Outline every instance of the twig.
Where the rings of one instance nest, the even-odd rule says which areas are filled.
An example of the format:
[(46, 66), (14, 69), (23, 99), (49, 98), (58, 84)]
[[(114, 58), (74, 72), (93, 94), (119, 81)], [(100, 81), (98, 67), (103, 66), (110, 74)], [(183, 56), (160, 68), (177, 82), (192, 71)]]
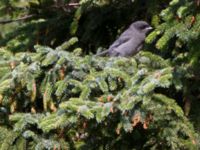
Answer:
[(54, 5), (51, 6), (51, 8), (59, 9), (63, 9), (65, 12), (69, 12), (71, 10), (69, 9), (76, 8), (81, 5), (78, 3), (68, 3), (68, 4)]
[(69, 6), (80, 6), (80, 4), (78, 3), (70, 3), (65, 5)]
[(0, 20), (0, 24), (5, 24), (15, 22), (25, 20), (33, 17), (36, 15), (28, 15), (17, 19), (5, 20)]
[(78, 3), (67, 3), (69, 4), (58, 5), (54, 5), (50, 7), (57, 8), (61, 8), (66, 7), (64, 8), (71, 7), (76, 7), (81, 5)]

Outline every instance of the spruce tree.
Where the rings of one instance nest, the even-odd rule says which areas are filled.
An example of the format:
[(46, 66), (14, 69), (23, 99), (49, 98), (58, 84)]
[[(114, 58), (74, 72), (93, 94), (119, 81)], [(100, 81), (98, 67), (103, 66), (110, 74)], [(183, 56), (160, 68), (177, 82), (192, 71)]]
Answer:
[[(145, 1), (97, 0), (64, 0), (32, 0), (28, 1), (18, 0), (2, 0), (0, 4), (1, 26), (6, 31), (1, 31), (0, 48), (0, 132), (0, 149), (4, 150), (23, 149), (106, 149), (170, 149), (174, 150), (191, 149), (199, 149), (199, 121), (198, 117), (199, 109), (195, 107), (199, 102), (199, 61), (200, 53), (198, 49), (199, 37), (199, 1), (180, 0), (164, 1), (153, 0)], [(105, 48), (134, 20), (140, 19), (150, 22), (154, 29), (146, 39), (145, 48), (132, 58), (114, 57), (96, 57), (92, 54), (99, 49)]]

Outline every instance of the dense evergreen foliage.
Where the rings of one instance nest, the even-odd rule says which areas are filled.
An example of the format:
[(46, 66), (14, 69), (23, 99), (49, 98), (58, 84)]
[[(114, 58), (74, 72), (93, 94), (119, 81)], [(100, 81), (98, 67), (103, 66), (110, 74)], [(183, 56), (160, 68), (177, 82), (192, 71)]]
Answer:
[[(27, 149), (103, 149), (121, 149), (125, 150), (134, 149), (170, 149), (174, 150), (191, 149), (200, 149), (199, 137), (200, 129), (199, 109), (200, 91), (200, 73), (199, 69), (200, 61), (199, 41), (200, 37), (200, 14), (199, 10), (200, 0), (182, 0), (148, 0), (129, 0), (125, 1), (119, 0), (25, 0), (0, 0), (0, 7), (0, 56), (0, 132), (0, 150)], [(126, 27), (135, 20), (147, 20), (155, 29), (148, 35), (144, 49), (132, 58), (96, 57), (93, 54), (109, 46)]]

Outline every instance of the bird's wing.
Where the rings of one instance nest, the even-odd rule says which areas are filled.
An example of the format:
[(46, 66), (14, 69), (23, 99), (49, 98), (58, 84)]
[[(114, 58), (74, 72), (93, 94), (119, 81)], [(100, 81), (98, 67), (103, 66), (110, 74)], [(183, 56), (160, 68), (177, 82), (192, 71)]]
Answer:
[(109, 50), (111, 50), (117, 47), (123, 43), (127, 42), (131, 37), (131, 35), (126, 33), (128, 32), (126, 31), (122, 33), (120, 37), (119, 35), (119, 38), (115, 41), (114, 42), (109, 48)]
[[(128, 34), (129, 33), (125, 34), (126, 32), (127, 31), (123, 32), (121, 36), (109, 47), (109, 49), (99, 53), (94, 56), (103, 56), (109, 53), (122, 44), (128, 42), (128, 39), (129, 41), (131, 37), (130, 33)], [(118, 54), (114, 54), (111, 56), (118, 56)], [(114, 51), (113, 53), (115, 53)]]
[(140, 37), (136, 37), (134, 36), (128, 40), (127, 41), (122, 43), (117, 47), (113, 48), (112, 52), (110, 52), (108, 53), (112, 56), (114, 55), (111, 55), (116, 53), (121, 56), (131, 56), (138, 52), (142, 47), (143, 45), (143, 41), (145, 40), (140, 40)]
[(127, 42), (130, 38), (131, 37), (124, 36), (120, 36), (109, 48), (110, 51), (114, 49), (122, 44)]
[(133, 28), (129, 28), (123, 32), (119, 37), (109, 48), (110, 52), (111, 51), (115, 49), (123, 44), (127, 42), (131, 39), (138, 36), (138, 34), (139, 34), (137, 30)]

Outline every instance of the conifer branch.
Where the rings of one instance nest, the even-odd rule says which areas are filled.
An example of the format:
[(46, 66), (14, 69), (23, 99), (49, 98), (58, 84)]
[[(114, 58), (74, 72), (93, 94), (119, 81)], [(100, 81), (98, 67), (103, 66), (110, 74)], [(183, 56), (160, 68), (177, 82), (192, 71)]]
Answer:
[(7, 20), (0, 20), (0, 24), (5, 24), (15, 22), (26, 20), (35, 16), (36, 15), (28, 15), (20, 18)]
[(76, 8), (81, 5), (78, 3), (69, 3), (67, 4), (59, 4), (51, 6), (52, 8), (59, 9), (63, 9), (66, 13), (67, 11), (67, 10), (72, 8)]

